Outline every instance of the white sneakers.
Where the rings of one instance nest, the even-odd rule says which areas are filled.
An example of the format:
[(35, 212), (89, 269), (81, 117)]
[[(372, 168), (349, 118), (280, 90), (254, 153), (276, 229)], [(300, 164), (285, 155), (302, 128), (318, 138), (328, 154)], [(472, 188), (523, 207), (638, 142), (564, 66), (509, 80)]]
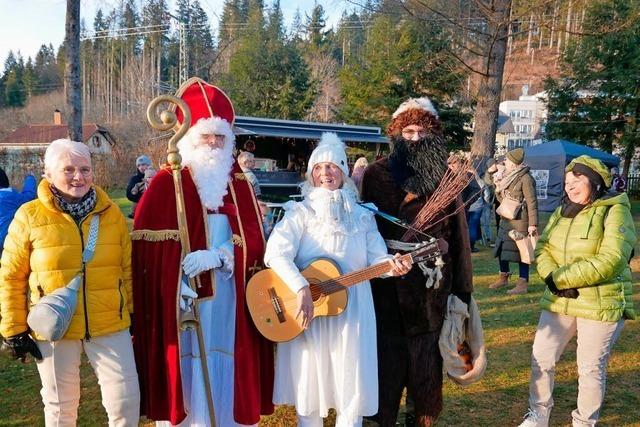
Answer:
[(548, 427), (548, 418), (543, 416), (539, 414), (535, 411), (529, 408), (527, 412), (524, 417), (524, 421), (517, 427)]

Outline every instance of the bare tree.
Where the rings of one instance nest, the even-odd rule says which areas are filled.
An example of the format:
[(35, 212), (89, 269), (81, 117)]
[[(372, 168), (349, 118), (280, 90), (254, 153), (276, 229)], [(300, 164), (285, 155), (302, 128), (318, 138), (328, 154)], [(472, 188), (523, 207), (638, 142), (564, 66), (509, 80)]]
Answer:
[(471, 157), (486, 157), (493, 156), (498, 119), (506, 54), (507, 37), (510, 25), (511, 0), (496, 0), (491, 2), (477, 1), (483, 14), (487, 21), (487, 34), (481, 35), (482, 43), (482, 48), (480, 57), (481, 67), (475, 71), (480, 75), (480, 79), (477, 96), (477, 102), (474, 117), (474, 132), (471, 147)]
[(67, 0), (67, 4), (65, 30), (65, 61), (64, 86), (67, 109), (67, 118), (69, 138), (75, 141), (83, 141), (82, 128), (82, 92), (81, 87), (80, 64), (80, 0)]
[(471, 149), (472, 157), (485, 157), (493, 155), (501, 95), (508, 40), (512, 37), (511, 22), (516, 18), (512, 16), (512, 0), (461, 0), (457, 2), (451, 2), (447, 0), (412, 0), (408, 1), (396, 0), (410, 14), (426, 23), (437, 22), (448, 30), (447, 34), (452, 41), (449, 51), (455, 57), (473, 74), (477, 77), (476, 107), (474, 117), (474, 131)]

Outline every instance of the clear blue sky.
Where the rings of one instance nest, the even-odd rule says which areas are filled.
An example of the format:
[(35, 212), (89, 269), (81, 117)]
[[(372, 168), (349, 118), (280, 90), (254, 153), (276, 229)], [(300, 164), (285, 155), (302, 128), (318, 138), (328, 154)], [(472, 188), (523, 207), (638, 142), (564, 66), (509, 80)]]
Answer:
[[(41, 45), (52, 43), (56, 51), (64, 39), (66, 0), (0, 0), (0, 75), (4, 70), (4, 62), (10, 50), (15, 52), (20, 51), (26, 61), (28, 56), (34, 57)], [(104, 10), (110, 10), (119, 4), (120, 0), (81, 0), (81, 15), (87, 27), (91, 28), (96, 11), (100, 6)], [(315, 0), (324, 7), (328, 22), (330, 26), (335, 24), (341, 16), (342, 10), (355, 8), (354, 2), (346, 0)], [(314, 0), (281, 0), (281, 4), (286, 24), (290, 24), (298, 6), (304, 19), (304, 13), (310, 11), (314, 4)], [(214, 31), (222, 11), (223, 0), (200, 0), (201, 5), (210, 18)], [(167, 0), (171, 7), (175, 4), (175, 0)], [(269, 5), (273, 2), (266, 0), (264, 4)]]

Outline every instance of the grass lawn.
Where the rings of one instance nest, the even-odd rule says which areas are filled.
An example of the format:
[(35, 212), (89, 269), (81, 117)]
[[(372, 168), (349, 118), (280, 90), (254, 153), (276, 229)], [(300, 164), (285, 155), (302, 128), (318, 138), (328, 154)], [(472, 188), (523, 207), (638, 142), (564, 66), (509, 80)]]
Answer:
[[(444, 409), (437, 426), (483, 426), (518, 425), (527, 408), (531, 347), (540, 311), (538, 305), (544, 286), (537, 274), (532, 273), (529, 294), (509, 297), (504, 290), (492, 291), (487, 286), (497, 278), (497, 264), (489, 248), (480, 247), (480, 252), (473, 254), (475, 296), (481, 312), (489, 361), (486, 373), (482, 381), (463, 389), (446, 379), (444, 390)], [(601, 426), (640, 426), (640, 321), (625, 323), (625, 328), (611, 355), (608, 372), (607, 391), (600, 422)], [(43, 411), (39, 391), (39, 379), (34, 363), (22, 364), (0, 357), (0, 426), (28, 426), (43, 425)], [(577, 393), (577, 372), (575, 364), (575, 338), (569, 345), (556, 369), (555, 406), (551, 419), (552, 426), (570, 426)], [(82, 363), (81, 399), (78, 424), (82, 426), (106, 425), (106, 416), (101, 404), (99, 388), (88, 364)], [(292, 408), (280, 407), (275, 414), (262, 420), (261, 426), (295, 426), (295, 414)], [(130, 213), (130, 204), (124, 197), (124, 191), (111, 193), (125, 214)], [(634, 287), (634, 304), (640, 313), (640, 275), (636, 271)], [(635, 201), (632, 208), (636, 224), (636, 229), (640, 231), (640, 201)], [(636, 254), (640, 254), (640, 245), (636, 245)], [(334, 425), (330, 419), (324, 425)]]

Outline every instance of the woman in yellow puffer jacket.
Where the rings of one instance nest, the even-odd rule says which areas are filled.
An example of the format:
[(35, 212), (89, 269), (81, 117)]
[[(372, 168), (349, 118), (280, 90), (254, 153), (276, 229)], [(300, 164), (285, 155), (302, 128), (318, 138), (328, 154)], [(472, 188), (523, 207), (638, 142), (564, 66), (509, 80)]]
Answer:
[[(130, 266), (131, 245), (126, 222), (118, 207), (103, 190), (93, 184), (90, 152), (85, 144), (68, 140), (56, 140), (50, 144), (45, 153), (45, 178), (38, 187), (38, 198), (20, 208), (10, 226), (2, 254), (0, 274), (0, 302), (1, 309), (0, 332), (14, 357), (24, 360), (28, 352), (36, 359), (41, 381), (46, 425), (75, 425), (80, 394), (79, 368), (82, 350), (86, 353), (101, 386), (102, 398), (111, 426), (129, 426), (139, 424), (139, 390), (129, 326), (132, 309), (131, 271)], [(82, 253), (87, 242), (91, 218), (99, 214), (99, 227), (94, 257), (87, 264), (78, 295), (78, 303), (67, 332), (60, 341), (47, 341), (29, 330), (27, 316), (30, 308), (42, 297), (66, 285), (82, 268)]]

